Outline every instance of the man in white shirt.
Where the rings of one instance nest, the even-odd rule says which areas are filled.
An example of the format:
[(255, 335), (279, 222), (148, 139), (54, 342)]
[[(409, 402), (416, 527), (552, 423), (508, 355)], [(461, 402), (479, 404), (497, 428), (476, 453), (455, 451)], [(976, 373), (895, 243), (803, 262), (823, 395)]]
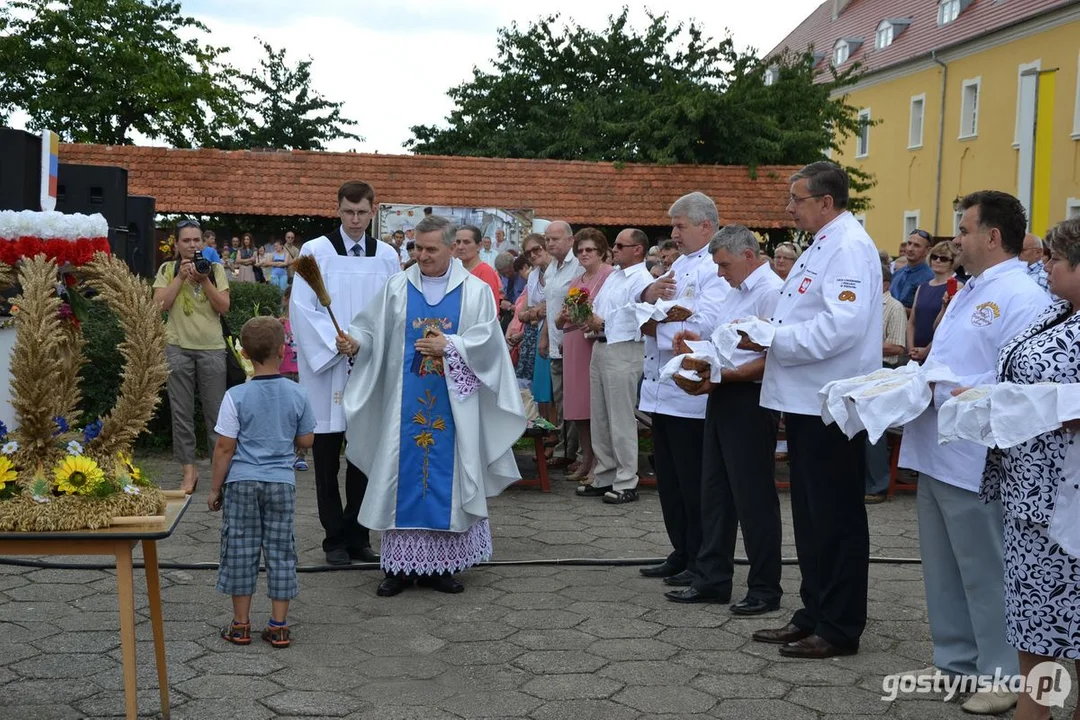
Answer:
[[(828, 382), (869, 373), (882, 368), (881, 262), (875, 244), (847, 208), (849, 187), (846, 171), (831, 162), (815, 162), (793, 175), (788, 209), (798, 229), (815, 234), (813, 244), (799, 258), (779, 293), (780, 299), (771, 320), (776, 333), (768, 349), (761, 393), (761, 405), (784, 413), (789, 452), (792, 514), (801, 578), (800, 596), (804, 605), (784, 628), (755, 631), (755, 641), (778, 644), (783, 656), (816, 659), (856, 653), (866, 621), (869, 549), (868, 525), (864, 503), (865, 433), (849, 440), (835, 424), (825, 425), (817, 392)], [(764, 349), (744, 338), (741, 349)]]
[[(919, 472), (917, 505), (920, 534), (920, 547), (929, 620), (934, 649), (933, 666), (907, 674), (932, 675), (936, 670), (953, 675), (996, 674), (1011, 676), (1019, 672), (1017, 653), (1006, 643), (1003, 577), (1003, 516), (1000, 501), (984, 503), (979, 496), (987, 449), (967, 441), (938, 444), (937, 408), (948, 399), (956, 385), (937, 383), (932, 405), (905, 428), (898, 465)], [(955, 242), (959, 249), (958, 261), (973, 276), (951, 300), (937, 329), (927, 362), (943, 363), (959, 377), (962, 388), (994, 381), (999, 350), (1028, 325), (1050, 304), (1050, 298), (1027, 273), (1026, 264), (1016, 258), (1022, 249), (1027, 217), (1019, 200), (1003, 192), (985, 191), (969, 195), (960, 202), (964, 212)], [(990, 690), (976, 693), (963, 707), (969, 712), (992, 714), (1003, 712), (1018, 701), (1014, 693)]]
[[(352, 560), (375, 561), (379, 558), (371, 549), (368, 529), (358, 525), (357, 518), (366, 492), (367, 478), (354, 464), (348, 461), (345, 476), (346, 503), (342, 508), (338, 476), (346, 423), (342, 399), (351, 366), (345, 357), (339, 354), (336, 343), (338, 335), (328, 314), (309, 285), (301, 278), (294, 278), (289, 317), (296, 344), (299, 381), (307, 392), (316, 416), (315, 438), (312, 451), (319, 518), (325, 532), (323, 547), (329, 565), (346, 565)], [(366, 231), (377, 206), (373, 188), (367, 183), (354, 181), (343, 184), (338, 193), (339, 227), (325, 236), (310, 240), (301, 247), (299, 255), (311, 255), (316, 259), (336, 317), (344, 326), (381, 292), (388, 278), (400, 271), (399, 255), (392, 245), (377, 240)]]
[(481, 247), (478, 253), (481, 261), (487, 264), (494, 269), (497, 269), (495, 262), (499, 252), (492, 248), (492, 242), (490, 236), (484, 236), (481, 241)]
[(1049, 291), (1047, 276), (1048, 276), (1044, 260), (1044, 245), (1042, 239), (1036, 235), (1029, 233), (1024, 236), (1023, 248), (1019, 257), (1026, 265), (1028, 275), (1044, 290)]
[[(701, 496), (702, 541), (692, 586), (664, 594), (667, 599), (679, 603), (729, 602), (732, 592), (737, 529), (741, 528), (750, 567), (745, 598), (730, 607), (733, 615), (758, 615), (778, 609), (781, 596), (781, 512), (774, 479), (776, 442), (779, 414), (760, 405), (760, 383), (765, 367), (765, 353), (739, 350), (733, 360), (737, 367), (707, 381), (699, 392), (708, 396), (706, 417)], [(759, 242), (750, 230), (740, 225), (728, 225), (714, 235), (708, 247), (721, 275), (733, 289), (720, 308), (716, 323), (721, 324), (754, 317), (772, 318), (783, 282), (771, 269), (767, 260), (759, 257)], [(702, 339), (691, 332), (676, 334), (676, 342)]]
[(505, 237), (505, 231), (501, 228), (495, 230), (495, 241), (494, 248), (497, 254), (503, 252), (510, 250), (514, 247), (514, 243)]
[(556, 423), (560, 428), (560, 441), (554, 450), (551, 464), (556, 467), (570, 465), (576, 454), (576, 435), (572, 430), (573, 425), (569, 422), (563, 428), (563, 377), (562, 344), (563, 332), (556, 327), (555, 320), (562, 308), (571, 283), (585, 272), (572, 251), (574, 238), (569, 224), (564, 221), (559, 220), (551, 222), (544, 232), (545, 240), (551, 260), (544, 272), (546, 307), (546, 318), (545, 329), (547, 343), (541, 341), (541, 352), (546, 348), (551, 362), (552, 396), (556, 412)]
[(640, 569), (642, 576), (663, 578), (666, 585), (685, 587), (691, 583), (701, 540), (701, 506), (702, 448), (704, 441), (706, 398), (690, 396), (669, 379), (660, 381), (661, 368), (672, 358), (675, 333), (687, 330), (703, 335), (716, 324), (716, 315), (731, 287), (718, 274), (716, 264), (708, 250), (708, 243), (718, 228), (719, 218), (715, 204), (705, 193), (693, 192), (678, 199), (669, 210), (673, 237), (682, 255), (675, 260), (669, 272), (648, 286), (641, 294), (641, 302), (674, 301), (675, 305), (693, 312), (685, 321), (650, 321), (641, 327), (645, 339), (645, 357), (639, 409), (651, 414), (657, 484), (665, 525), (673, 550), (662, 564)]
[(588, 330), (596, 334), (590, 366), (590, 395), (592, 444), (595, 459), (593, 484), (578, 487), (578, 496), (601, 497), (607, 504), (620, 504), (637, 500), (638, 466), (637, 420), (635, 414), (639, 384), (642, 374), (644, 350), (641, 333), (625, 307), (636, 302), (641, 293), (653, 280), (645, 265), (648, 236), (639, 229), (623, 229), (616, 238), (613, 248), (614, 262), (619, 267), (610, 274), (593, 301), (593, 314), (588, 323)]

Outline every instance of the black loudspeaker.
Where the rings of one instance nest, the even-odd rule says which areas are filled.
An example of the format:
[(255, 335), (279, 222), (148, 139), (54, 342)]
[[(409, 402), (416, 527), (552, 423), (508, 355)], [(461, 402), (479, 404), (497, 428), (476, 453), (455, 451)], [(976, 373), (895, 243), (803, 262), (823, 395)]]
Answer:
[(41, 140), (39, 136), (19, 130), (7, 128), (0, 128), (0, 210), (40, 210)]
[(144, 278), (153, 278), (156, 272), (155, 261), (155, 198), (147, 196), (127, 196), (127, 231), (123, 258), (134, 273)]
[(109, 227), (108, 238), (113, 254), (126, 257), (127, 209), (127, 169), (115, 167), (80, 165), (60, 163), (58, 167), (57, 198), (56, 210), (64, 213), (103, 214)]

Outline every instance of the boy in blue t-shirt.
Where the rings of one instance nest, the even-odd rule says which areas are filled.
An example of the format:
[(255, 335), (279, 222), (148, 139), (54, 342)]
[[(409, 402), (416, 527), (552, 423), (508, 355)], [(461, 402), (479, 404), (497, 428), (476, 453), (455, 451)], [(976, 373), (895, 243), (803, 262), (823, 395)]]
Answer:
[(238, 645), (250, 644), (250, 607), (258, 575), (260, 551), (264, 554), (267, 570), (268, 593), (272, 606), (271, 618), (261, 637), (276, 648), (288, 647), (291, 639), (287, 619), (289, 600), (298, 594), (294, 529), (295, 500), (294, 449), (312, 447), (315, 422), (313, 411), (303, 388), (278, 373), (284, 353), (284, 333), (280, 320), (270, 317), (255, 317), (244, 324), (240, 336), (244, 356), (251, 360), (255, 372), (249, 382), (229, 389), (224, 397), (215, 430), (219, 434), (213, 457), (213, 483), (208, 501), (211, 512), (224, 508), (221, 530), (221, 554), (217, 590), (232, 596), (233, 620), (221, 630), (221, 638)]

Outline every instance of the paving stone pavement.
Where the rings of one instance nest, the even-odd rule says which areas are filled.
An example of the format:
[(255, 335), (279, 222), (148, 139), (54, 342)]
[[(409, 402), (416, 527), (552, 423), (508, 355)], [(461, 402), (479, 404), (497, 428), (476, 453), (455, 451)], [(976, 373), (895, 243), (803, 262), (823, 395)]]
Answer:
[[(216, 633), (231, 615), (228, 598), (216, 594), (214, 570), (162, 568), (162, 584), (172, 715), (177, 720), (262, 720), (270, 718), (346, 718), (350, 720), (440, 720), (452, 718), (499, 718), (616, 720), (646, 718), (713, 718), (787, 720), (810, 718), (966, 718), (956, 702), (944, 703), (939, 696), (917, 696), (890, 702), (881, 700), (882, 675), (929, 665), (930, 647), (920, 567), (916, 564), (874, 563), (870, 569), (869, 622), (858, 656), (821, 661), (793, 661), (749, 639), (753, 629), (783, 624), (798, 604), (798, 568), (785, 566), (783, 609), (762, 619), (737, 619), (721, 605), (678, 606), (664, 600), (662, 585), (617, 562), (662, 556), (669, 550), (655, 489), (643, 489), (640, 502), (616, 507), (573, 496), (573, 485), (555, 474), (552, 494), (514, 487), (490, 503), (497, 563), (460, 574), (467, 592), (452, 597), (416, 588), (388, 600), (374, 595), (381, 573), (360, 568), (300, 574), (301, 593), (289, 612), (295, 641), (288, 650), (275, 650), (257, 640), (246, 649), (227, 644)], [(114, 572), (108, 570), (48, 569), (0, 565), (0, 720), (51, 720), (123, 716), (123, 701)], [(210, 472), (204, 463), (202, 486), (173, 538), (158, 544), (162, 564), (217, 561), (220, 517), (204, 508)], [(869, 509), (872, 555), (881, 558), (917, 558), (918, 548), (913, 496), (903, 495)], [(140, 716), (160, 717), (144, 583), (136, 571)], [(298, 473), (297, 542), (302, 566), (323, 563), (311, 472)], [(165, 488), (179, 485), (179, 468), (166, 458), (151, 458), (144, 463)], [(784, 557), (795, 558), (788, 501), (784, 493)], [(252, 624), (265, 622), (269, 604), (264, 594), (255, 599)], [(552, 563), (569, 559), (602, 559), (604, 564)], [(736, 575), (736, 599), (745, 580), (745, 566)], [(94, 562), (95, 558), (52, 558), (57, 561)]]

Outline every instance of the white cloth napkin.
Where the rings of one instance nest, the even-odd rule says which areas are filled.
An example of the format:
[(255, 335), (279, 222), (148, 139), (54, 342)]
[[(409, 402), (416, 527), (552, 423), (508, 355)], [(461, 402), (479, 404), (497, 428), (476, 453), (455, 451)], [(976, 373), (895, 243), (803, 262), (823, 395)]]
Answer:
[(695, 353), (690, 353), (677, 356), (668, 361), (661, 370), (659, 377), (660, 381), (671, 380), (676, 374), (688, 379), (696, 382), (704, 379), (695, 371), (683, 368), (681, 364), (684, 357), (690, 357), (696, 359), (706, 359), (697, 357)]
[(751, 317), (720, 325), (714, 331), (711, 337), (711, 342), (715, 346), (717, 355), (724, 368), (733, 369), (738, 365), (731, 360), (741, 339), (741, 333), (745, 333), (750, 340), (766, 348), (770, 346), (775, 336), (775, 328), (768, 322), (755, 317)]
[(628, 306), (634, 314), (638, 328), (650, 320), (662, 321), (666, 319), (667, 312), (678, 305), (692, 312), (695, 310), (693, 298), (677, 298), (670, 300), (659, 300), (655, 304), (645, 303), (636, 303)]
[(849, 438), (866, 429), (870, 441), (875, 444), (888, 428), (902, 426), (919, 416), (931, 403), (933, 396), (930, 385), (937, 382), (956, 382), (956, 377), (948, 368), (938, 363), (931, 363), (921, 366), (912, 363), (894, 369), (886, 368), (867, 375), (829, 383), (818, 392), (822, 403), (822, 415), (826, 423), (835, 422)]
[(944, 443), (960, 439), (975, 442), (986, 447), (1009, 448), (1061, 427), (1064, 422), (1080, 418), (1080, 384), (1063, 384), (1047, 383), (1029, 384), (999, 383), (975, 388), (945, 402), (940, 409), (938, 422), (939, 442)]

